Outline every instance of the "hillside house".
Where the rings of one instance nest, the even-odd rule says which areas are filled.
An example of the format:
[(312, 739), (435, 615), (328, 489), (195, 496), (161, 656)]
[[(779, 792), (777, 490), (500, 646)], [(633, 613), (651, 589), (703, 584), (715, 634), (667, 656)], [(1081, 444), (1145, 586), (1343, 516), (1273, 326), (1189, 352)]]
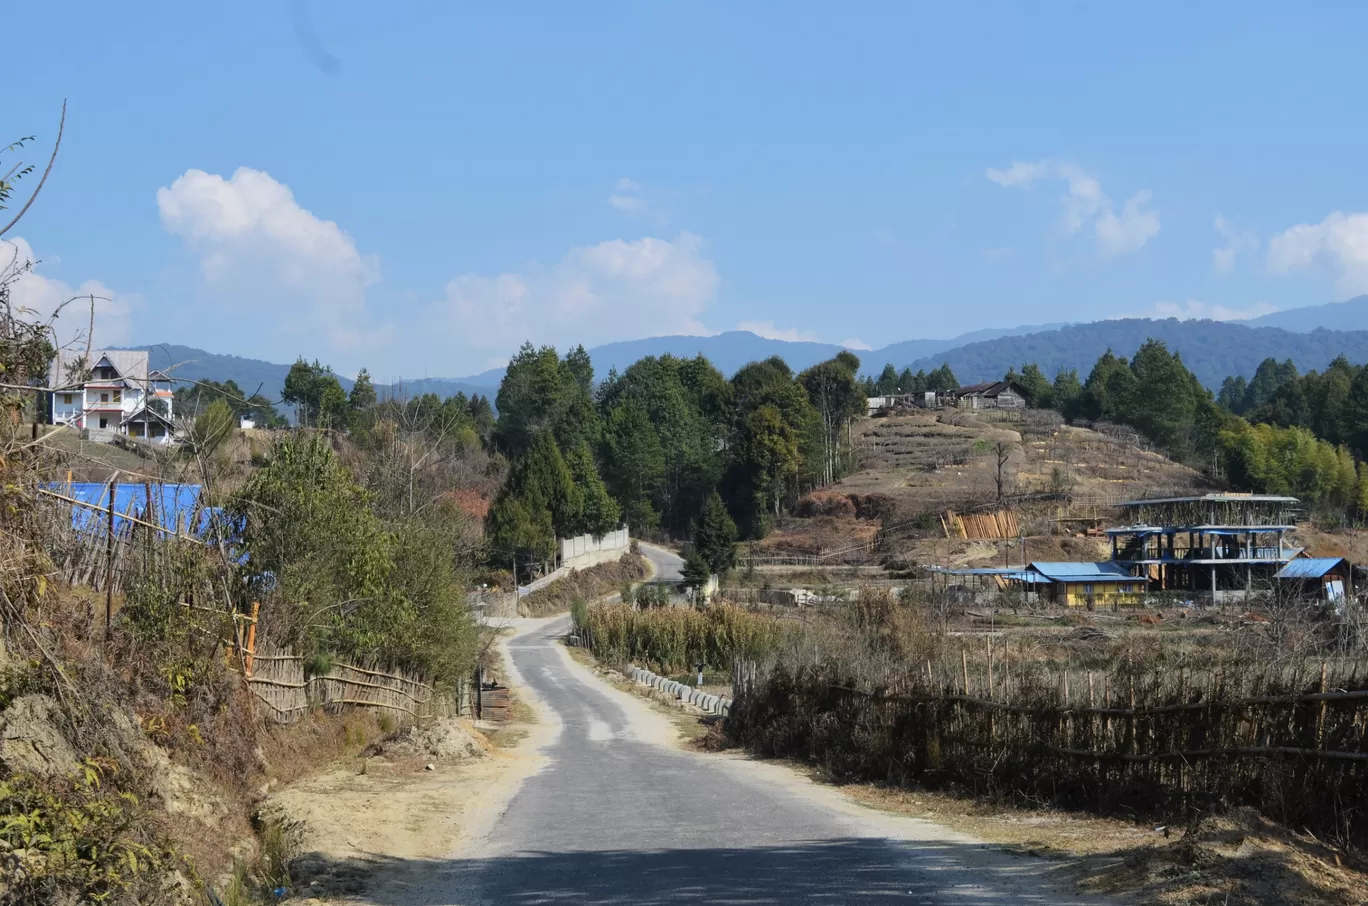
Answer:
[(1276, 575), (1301, 552), (1287, 545), (1284, 535), (1293, 530), (1299, 500), (1291, 496), (1217, 493), (1198, 496), (1127, 501), (1119, 505), (1128, 515), (1130, 525), (1109, 529), (1113, 562), (1147, 577), (1153, 591), (1174, 591), (1205, 595), (1215, 602), (1227, 596), (1242, 597), (1256, 585), (1270, 586)]
[(952, 392), (953, 404), (960, 409), (1024, 409), (1026, 405), (1024, 394), (1013, 381), (995, 381), (969, 385)]
[(105, 350), (91, 352), (89, 369), (82, 370), (79, 357), (61, 354), (54, 360), (49, 376), (52, 424), (67, 425), (85, 432), (92, 441), (110, 443), (117, 434), (156, 444), (169, 444), (176, 440), (171, 379), (162, 372), (149, 369), (149, 354), (144, 350)]

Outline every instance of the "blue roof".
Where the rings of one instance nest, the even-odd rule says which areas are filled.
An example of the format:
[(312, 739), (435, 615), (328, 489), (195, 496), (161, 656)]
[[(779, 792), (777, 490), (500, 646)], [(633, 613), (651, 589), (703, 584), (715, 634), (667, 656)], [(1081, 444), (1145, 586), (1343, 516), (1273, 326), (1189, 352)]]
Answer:
[(1132, 576), (1125, 567), (1110, 561), (1101, 562), (1032, 562), (1029, 567), (1050, 579), (1056, 581), (1091, 582), (1144, 581), (1141, 577)]
[(1343, 558), (1304, 558), (1291, 560), (1276, 574), (1275, 578), (1282, 579), (1310, 579), (1321, 578), (1345, 560)]

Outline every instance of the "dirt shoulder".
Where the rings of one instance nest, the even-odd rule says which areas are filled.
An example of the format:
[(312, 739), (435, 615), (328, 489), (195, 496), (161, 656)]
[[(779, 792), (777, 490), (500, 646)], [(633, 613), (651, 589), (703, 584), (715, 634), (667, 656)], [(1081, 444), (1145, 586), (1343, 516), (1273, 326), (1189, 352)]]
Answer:
[[(328, 772), (298, 782), (271, 795), (264, 812), (282, 822), (289, 840), (292, 872), (303, 904), (388, 903), (397, 891), (420, 891), (435, 865), (454, 856), (489, 831), (525, 778), (540, 769), (545, 761), (536, 753), (553, 728), (538, 720), (537, 703), (526, 701), (527, 686), (520, 682), (504, 647), (507, 637), (497, 646), (510, 687), (523, 699), (510, 709), (516, 719), (496, 728), (459, 719), (436, 722), (414, 740), (390, 740), (369, 748), (361, 757), (350, 758)], [(534, 628), (545, 620), (517, 620), (514, 635)], [(434, 734), (446, 743), (431, 744)]]

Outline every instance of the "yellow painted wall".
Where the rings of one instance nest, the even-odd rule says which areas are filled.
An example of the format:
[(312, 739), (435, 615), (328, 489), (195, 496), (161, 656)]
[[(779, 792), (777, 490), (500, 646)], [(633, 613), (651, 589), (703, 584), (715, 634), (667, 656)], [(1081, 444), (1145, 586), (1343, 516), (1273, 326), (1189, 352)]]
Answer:
[[(1091, 597), (1095, 604), (1138, 604), (1142, 602), (1146, 587), (1145, 580), (1137, 578), (1133, 584), (1119, 583), (1093, 583)], [(1063, 602), (1068, 606), (1086, 607), (1090, 597), (1086, 590), (1089, 583), (1065, 583)]]

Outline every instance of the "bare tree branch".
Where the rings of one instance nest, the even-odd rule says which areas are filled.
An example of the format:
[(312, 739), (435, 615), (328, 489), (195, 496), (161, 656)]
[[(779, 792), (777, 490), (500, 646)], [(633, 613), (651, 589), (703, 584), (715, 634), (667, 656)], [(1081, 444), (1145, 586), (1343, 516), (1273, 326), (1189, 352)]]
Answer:
[(37, 187), (24, 205), (10, 222), (0, 229), (0, 236), (2, 236), (17, 224), (34, 202), (50, 174), (58, 152), (63, 134), (67, 102), (64, 99), (57, 137), (50, 159)]

